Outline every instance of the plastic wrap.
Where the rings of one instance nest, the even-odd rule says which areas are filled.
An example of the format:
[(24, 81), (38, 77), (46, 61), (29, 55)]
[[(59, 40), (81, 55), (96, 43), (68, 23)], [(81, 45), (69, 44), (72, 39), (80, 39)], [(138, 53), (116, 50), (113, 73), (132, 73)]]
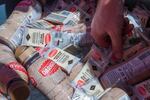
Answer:
[(30, 23), (35, 20), (40, 18), (41, 16), (41, 8), (38, 2), (33, 0), (24, 0), (19, 3), (18, 4), (15, 8), (11, 15), (10, 16), (4, 24), (0, 26), (0, 42), (7, 45), (8, 46), (13, 50), (17, 47), (16, 46), (20, 45), (21, 43), (22, 37), (25, 31), (25, 24), (26, 26), (29, 22)]

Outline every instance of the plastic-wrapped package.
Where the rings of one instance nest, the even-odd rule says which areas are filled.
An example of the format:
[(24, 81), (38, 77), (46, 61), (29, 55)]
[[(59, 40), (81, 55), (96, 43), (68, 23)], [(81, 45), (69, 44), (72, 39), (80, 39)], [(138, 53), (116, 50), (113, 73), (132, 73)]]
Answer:
[[(148, 42), (148, 39), (145, 35), (146, 32), (144, 27), (142, 26), (142, 22), (140, 20), (136, 15), (136, 14), (129, 12), (131, 13), (126, 14), (125, 17), (129, 19), (129, 23), (133, 25), (134, 27), (131, 32), (133, 34), (128, 34), (128, 38), (130, 39), (129, 42), (133, 42), (133, 43), (137, 41), (137, 43), (140, 39), (141, 38)], [(131, 44), (130, 46), (132, 46)]]
[[(0, 76), (1, 76), (0, 81), (1, 85), (0, 83), (2, 89), (1, 91), (6, 94), (8, 91), (7, 89), (6, 91), (6, 86), (9, 86), (10, 88), (10, 93), (8, 93), (11, 97), (12, 100), (16, 100), (18, 97), (18, 99), (20, 98), (21, 99), (22, 98), (23, 100), (27, 98), (29, 94), (29, 89), (27, 85), (28, 81), (28, 76), (26, 71), (22, 65), (18, 63), (16, 59), (14, 57), (13, 53), (10, 48), (2, 44), (0, 44), (0, 51), (1, 49), (0, 56), (0, 63), (2, 64), (1, 66), (1, 70), (0, 74), (3, 74), (1, 75)], [(24, 93), (22, 97), (20, 97), (22, 95), (18, 92), (22, 92), (20, 91), (24, 91)], [(11, 85), (12, 83), (12, 87)], [(16, 95), (15, 93), (16, 91)]]
[(48, 44), (52, 44), (52, 42), (53, 42), (55, 38), (54, 39), (54, 34), (48, 30), (44, 30), (38, 29), (27, 28), (26, 30), (26, 34), (23, 35), (22, 44), (22, 45), (31, 46), (40, 47), (44, 47)]
[[(133, 25), (133, 28), (128, 30), (130, 31), (129, 32), (125, 34), (123, 34), (124, 36), (123, 35), (124, 40), (123, 47), (123, 57), (122, 59), (118, 61), (112, 54), (112, 50), (111, 47), (107, 48), (102, 48), (98, 46), (95, 43), (92, 47), (91, 50), (88, 55), (88, 56), (85, 57), (85, 61), (86, 59), (90, 59), (89, 60), (92, 66), (95, 66), (95, 74), (97, 75), (101, 75), (107, 68), (112, 66), (116, 64), (118, 64), (124, 61), (126, 61), (131, 58), (131, 57), (135, 55), (142, 50), (147, 47), (147, 44), (146, 43), (141, 36), (139, 32), (143, 30), (141, 26), (141, 24), (138, 18), (132, 13), (128, 13), (124, 16), (129, 20), (129, 25)], [(99, 70), (99, 74), (98, 72)]]
[(2, 93), (8, 94), (10, 96), (11, 100), (26, 100), (28, 98), (29, 94), (29, 88), (26, 82), (23, 80), (21, 78), (16, 72), (6, 65), (1, 63), (0, 66), (1, 66), (0, 69), (0, 91), (2, 91)]
[(117, 65), (112, 67), (105, 71), (105, 73), (99, 78), (101, 82), (105, 88), (111, 87), (116, 81), (121, 80), (124, 82), (127, 82), (129, 85), (136, 84), (136, 83), (141, 81), (148, 77), (149, 77), (149, 73), (150, 69), (149, 66), (149, 61), (150, 49), (148, 48), (146, 48), (144, 49), (137, 54), (132, 58), (129, 59), (129, 60)]
[(83, 59), (83, 62), (86, 62), (88, 59), (88, 61), (90, 64), (94, 74), (98, 77), (105, 71), (108, 66), (108, 65), (111, 61), (112, 59), (111, 60), (112, 56), (111, 58), (112, 54), (111, 49), (107, 48), (102, 48), (98, 46), (95, 44), (93, 44), (91, 48), (91, 49)]
[(89, 80), (86, 84), (81, 87), (82, 90), (89, 96), (93, 96), (95, 100), (98, 100), (101, 96), (101, 95), (104, 91), (104, 90), (103, 86), (102, 86), (97, 78), (92, 78), (94, 79)]
[(32, 23), (25, 25), (30, 28), (41, 29), (47, 29), (48, 30), (52, 28), (53, 26), (54, 28), (54, 25), (42, 19), (38, 20), (37, 20)]
[(66, 6), (66, 10), (67, 10), (75, 14), (79, 17), (81, 23), (85, 23), (86, 25), (90, 25), (91, 20), (91, 16), (88, 14), (83, 10), (81, 10), (83, 9), (74, 4), (69, 5), (67, 8)]
[(149, 100), (150, 98), (150, 93), (149, 88), (150, 90), (149, 86), (150, 88), (150, 80), (145, 80), (147, 81), (144, 81), (140, 83), (135, 85), (133, 88), (134, 93), (136, 97), (140, 100)]
[(79, 20), (78, 15), (77, 17), (74, 13), (64, 10), (63, 11), (57, 12), (53, 12), (49, 14), (49, 15), (44, 18), (44, 20), (50, 21), (51, 23), (63, 25), (68, 25), (73, 26), (77, 24), (78, 24)]
[[(91, 67), (88, 62), (82, 67), (81, 66), (83, 65), (79, 64), (78, 65), (74, 67), (74, 70), (71, 70), (76, 72), (73, 72), (71, 73), (69, 78), (71, 81), (72, 86), (75, 86), (73, 87), (80, 89), (78, 90), (82, 90), (83, 93), (85, 93), (80, 95), (82, 99), (82, 95), (84, 98), (84, 95), (91, 97), (95, 100), (98, 100), (101, 96), (104, 91), (104, 90), (103, 86), (102, 86), (97, 78), (96, 76), (95, 78), (95, 76), (91, 68)], [(77, 71), (75, 69), (76, 69), (79, 68)], [(79, 93), (75, 93), (73, 94), (77, 94)], [(73, 76), (76, 75), (76, 77)], [(80, 68), (80, 71), (78, 71), (79, 70)], [(76, 73), (78, 72), (78, 74)]]
[(71, 83), (74, 87), (81, 87), (86, 84), (89, 80), (93, 79), (95, 76), (91, 69), (91, 65), (87, 62), (83, 67), (76, 77), (75, 78)]
[(65, 32), (72, 33), (86, 33), (86, 27), (84, 23), (80, 23), (82, 24), (73, 25), (75, 26), (65, 25), (56, 25), (53, 27), (51, 28), (57, 31)]
[(66, 52), (65, 50), (61, 50), (60, 48), (53, 46), (52, 45), (49, 49), (49, 47), (41, 48), (36, 48), (36, 51), (38, 51), (42, 57), (50, 59), (60, 66), (63, 71), (69, 74), (70, 74), (70, 73), (74, 67), (75, 66), (79, 63), (80, 60), (81, 59), (75, 56), (70, 53)]
[(45, 52), (44, 57), (50, 59), (60, 66), (61, 66), (62, 70), (63, 70), (68, 73), (70, 73), (72, 69), (80, 60), (81, 59), (69, 53), (67, 53), (67, 52), (60, 49), (56, 47), (53, 48), (49, 48), (47, 52)]
[(48, 46), (46, 47), (51, 47), (53, 45), (57, 47), (61, 48), (61, 49), (70, 44), (78, 45), (80, 42), (82, 38), (86, 33), (74, 33), (62, 32), (46, 30), (36, 29), (29, 28), (26, 30), (26, 34), (24, 34), (22, 42), (22, 45), (30, 46), (43, 47)]
[(0, 42), (7, 45), (8, 46), (14, 51), (17, 46), (21, 44), (22, 37), (25, 31), (25, 28), (24, 28), (26, 24), (30, 23), (35, 20), (40, 18), (41, 16), (41, 12), (42, 14), (40, 4), (35, 0), (24, 0), (19, 3), (18, 4), (10, 16), (4, 24), (0, 26)]
[(13, 53), (10, 48), (2, 44), (0, 44), (0, 52), (1, 50), (0, 55), (0, 63), (2, 63), (6, 65), (16, 72), (22, 79), (28, 83), (28, 74), (24, 67), (19, 63), (18, 62), (15, 58)]
[[(60, 89), (61, 94), (55, 97), (60, 98), (62, 98), (62, 93), (67, 97), (71, 97), (73, 92), (73, 88), (72, 88), (69, 83), (68, 85), (67, 82), (70, 81), (66, 79), (66, 75), (61, 69), (59, 65), (58, 65), (53, 61), (49, 59), (43, 58), (39, 55), (39, 54), (34, 48), (30, 47), (21, 46), (23, 47), (17, 47), (15, 54), (16, 56), (19, 60), (26, 68), (28, 72), (30, 79), (31, 80), (33, 85), (37, 88), (50, 99), (53, 99), (55, 94), (54, 95), (52, 91), (53, 91), (57, 92), (58, 88), (57, 89), (55, 88), (59, 85), (64, 88)], [(63, 84), (64, 80), (66, 80), (65, 83), (66, 86), (64, 87), (60, 84)], [(63, 92), (68, 89), (69, 86), (69, 91)], [(57, 98), (56, 100), (58, 100)]]

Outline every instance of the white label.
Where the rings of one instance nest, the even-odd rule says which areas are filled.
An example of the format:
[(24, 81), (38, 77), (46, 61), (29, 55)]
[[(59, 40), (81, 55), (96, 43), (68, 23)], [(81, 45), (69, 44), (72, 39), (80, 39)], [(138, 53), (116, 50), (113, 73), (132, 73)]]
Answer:
[(64, 69), (69, 73), (70, 73), (73, 67), (78, 63), (80, 59), (62, 50), (58, 48), (55, 48), (50, 50), (46, 53), (48, 54), (45, 54), (45, 57), (51, 59), (52, 60)]
[(53, 31), (44, 30), (40, 29), (34, 29), (28, 28), (26, 34), (24, 34), (23, 41), (22, 40), (22, 45), (33, 46), (41, 47), (45, 47), (47, 44), (47, 47), (51, 47), (52, 45), (60, 48), (64, 48), (66, 46), (70, 44), (79, 44), (80, 41), (85, 34), (86, 33), (76, 33), (78, 34), (74, 33), (60, 32), (58, 32), (53, 30)]
[(23, 45), (33, 46), (44, 47), (49, 43), (52, 42), (52, 38), (53, 38), (50, 32), (51, 31), (46, 30), (32, 29), (28, 29), (27, 32), (28, 34), (25, 35), (23, 39)]
[(104, 86), (105, 85), (107, 87), (109, 87), (116, 83), (120, 78), (123, 81), (127, 81), (131, 79), (135, 76), (140, 74), (141, 73), (146, 71), (147, 69), (148, 71), (148, 67), (150, 64), (150, 50), (148, 50), (144, 52), (137, 57), (122, 65), (121, 65), (105, 74), (101, 77), (101, 80)]
[[(18, 21), (14, 23), (13, 21), (11, 22), (12, 26), (15, 24), (16, 24), (17, 28), (16, 26), (17, 29), (12, 36), (10, 40), (14, 45), (15, 46), (16, 46), (20, 45), (22, 41), (21, 41), (23, 37), (22, 37), (25, 32), (25, 25), (26, 25), (34, 21), (35, 20), (40, 18), (41, 16), (41, 8), (37, 2), (34, 8), (30, 6), (28, 7), (29, 11), (25, 13), (19, 12), (18, 13), (18, 14), (11, 18), (13, 19), (10, 20), (9, 18), (10, 22), (11, 20), (15, 19), (19, 19), (15, 17), (22, 16), (20, 18), (22, 19), (18, 20), (16, 20)], [(30, 2), (32, 1), (28, 1), (26, 2)], [(18, 24), (20, 24), (19, 26), (18, 28)], [(14, 13), (12, 14), (15, 14), (15, 10)]]
[(74, 84), (76, 88), (77, 85), (77, 87), (81, 87), (86, 84), (86, 82), (94, 78), (93, 72), (92, 74), (90, 67), (90, 64), (87, 62), (83, 67), (81, 71), (80, 72), (73, 81), (73, 86)]

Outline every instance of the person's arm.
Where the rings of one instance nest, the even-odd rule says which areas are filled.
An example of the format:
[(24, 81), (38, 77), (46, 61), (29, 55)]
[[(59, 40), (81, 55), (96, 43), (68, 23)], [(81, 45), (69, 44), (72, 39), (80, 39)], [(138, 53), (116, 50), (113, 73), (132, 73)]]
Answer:
[(93, 19), (91, 27), (91, 34), (95, 40), (96, 43), (100, 46), (104, 47), (108, 47), (110, 44), (106, 41), (106, 37), (108, 36), (110, 37), (113, 51), (113, 56), (114, 56), (119, 59), (121, 58), (122, 54), (122, 38), (121, 34), (123, 26), (123, 1), (121, 0), (99, 0), (97, 7), (96, 12)]

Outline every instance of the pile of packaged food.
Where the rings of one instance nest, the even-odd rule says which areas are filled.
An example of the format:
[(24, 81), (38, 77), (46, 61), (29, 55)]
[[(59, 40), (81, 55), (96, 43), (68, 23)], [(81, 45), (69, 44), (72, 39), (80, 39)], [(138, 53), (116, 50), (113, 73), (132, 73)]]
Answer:
[[(54, 100), (150, 100), (150, 79), (149, 81), (150, 73), (150, 47), (149, 49), (150, 41), (150, 12), (143, 4), (137, 4), (130, 12), (127, 8), (124, 12), (124, 18), (127, 19), (127, 31), (122, 34), (124, 38), (123, 53), (123, 58), (119, 61), (112, 57), (111, 47), (107, 48), (103, 48), (98, 46), (90, 35), (90, 26), (96, 7), (96, 0), (90, 0), (85, 2), (84, 0), (75, 0), (71, 1), (63, 0), (57, 0), (53, 5), (45, 6), (43, 15), (42, 9), (38, 1), (34, 0), (22, 0), (16, 7), (6, 22), (0, 26), (0, 99), (5, 100), (4, 98), (14, 100), (26, 100), (32, 91), (30, 84), (40, 91), (47, 99)], [(36, 98), (36, 100), (42, 100), (44, 99)]]

